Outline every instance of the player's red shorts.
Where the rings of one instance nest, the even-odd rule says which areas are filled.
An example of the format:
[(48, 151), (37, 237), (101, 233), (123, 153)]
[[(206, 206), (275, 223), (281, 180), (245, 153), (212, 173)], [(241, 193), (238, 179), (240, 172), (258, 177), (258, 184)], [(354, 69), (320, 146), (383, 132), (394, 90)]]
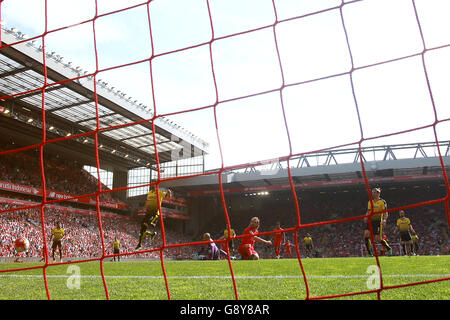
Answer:
[(281, 247), (282, 242), (281, 239), (279, 240), (275, 240), (274, 245), (274, 247)]
[(253, 246), (249, 244), (243, 244), (245, 245), (241, 245), (238, 250), (244, 260), (249, 260), (252, 255), (258, 255)]

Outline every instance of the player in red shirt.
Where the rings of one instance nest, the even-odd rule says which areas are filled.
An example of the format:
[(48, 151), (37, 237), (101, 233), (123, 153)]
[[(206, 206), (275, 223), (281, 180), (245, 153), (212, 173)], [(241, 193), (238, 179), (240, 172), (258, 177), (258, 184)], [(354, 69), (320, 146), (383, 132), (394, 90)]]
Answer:
[(291, 259), (292, 257), (292, 253), (291, 249), (292, 243), (288, 240), (284, 243), (285, 247), (285, 252), (284, 257), (286, 258), (288, 255)]
[(270, 240), (265, 240), (257, 236), (259, 227), (260, 221), (258, 217), (253, 217), (250, 221), (249, 225), (244, 231), (243, 235), (253, 235), (248, 237), (243, 237), (240, 245), (238, 250), (244, 260), (259, 260), (259, 254), (255, 251), (254, 246), (255, 241), (269, 245), (273, 244)]
[[(285, 234), (283, 233), (285, 232), (276, 232), (274, 235), (274, 245), (275, 255), (278, 260), (280, 257), (281, 249), (281, 245), (284, 239)], [(274, 230), (275, 231), (283, 231), (283, 230), (280, 225), (280, 222), (277, 222), (276, 227)]]

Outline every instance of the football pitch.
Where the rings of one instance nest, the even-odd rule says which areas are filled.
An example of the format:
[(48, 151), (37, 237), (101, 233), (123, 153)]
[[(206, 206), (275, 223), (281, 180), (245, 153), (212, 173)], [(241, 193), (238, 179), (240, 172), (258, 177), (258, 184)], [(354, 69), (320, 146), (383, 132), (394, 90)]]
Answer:
[[(102, 263), (110, 300), (169, 300), (168, 287), (171, 300), (252, 300), (303, 300), (307, 298), (307, 290), (298, 259), (292, 259), (248, 261), (234, 260), (232, 265), (236, 283), (237, 298), (227, 260), (215, 261), (164, 261), (167, 282), (167, 287), (160, 261), (128, 261), (114, 262), (107, 260)], [(411, 257), (380, 257), (383, 289), (380, 295), (380, 300), (450, 300), (450, 280), (389, 289), (389, 287), (450, 277), (450, 256), (415, 256)], [(351, 294), (379, 289), (379, 277), (377, 271), (375, 258), (317, 258), (313, 259), (302, 259), (309, 290), (309, 298), (347, 294), (352, 295), (330, 299), (377, 300), (377, 293)], [(47, 280), (51, 300), (105, 300), (106, 295), (99, 261), (70, 264), (50, 265), (47, 269)], [(0, 273), (0, 300), (33, 300), (48, 299), (45, 288), (42, 268)], [(38, 263), (0, 263), (0, 270), (7, 270), (38, 266)]]

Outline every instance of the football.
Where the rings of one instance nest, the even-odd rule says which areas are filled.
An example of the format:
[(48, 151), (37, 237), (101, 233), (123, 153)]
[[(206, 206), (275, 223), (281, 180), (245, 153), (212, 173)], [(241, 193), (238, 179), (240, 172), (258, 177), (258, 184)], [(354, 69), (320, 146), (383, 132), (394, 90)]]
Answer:
[(16, 251), (19, 252), (26, 252), (29, 248), (30, 244), (27, 238), (22, 237), (15, 240), (14, 246)]

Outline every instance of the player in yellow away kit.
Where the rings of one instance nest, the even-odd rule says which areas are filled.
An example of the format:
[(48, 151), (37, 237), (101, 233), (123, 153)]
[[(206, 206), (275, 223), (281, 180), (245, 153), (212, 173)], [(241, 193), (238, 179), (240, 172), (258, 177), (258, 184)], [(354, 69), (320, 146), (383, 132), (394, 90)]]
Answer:
[(374, 237), (376, 242), (381, 243), (386, 249), (389, 256), (393, 255), (392, 254), (392, 249), (389, 245), (387, 241), (382, 238), (382, 236), (385, 231), (388, 214), (387, 212), (381, 213), (376, 213), (383, 211), (387, 209), (387, 205), (386, 201), (380, 198), (381, 192), (381, 188), (372, 188), (373, 211), (374, 213), (370, 218), (369, 215), (372, 211), (372, 203), (369, 199), (368, 206), (366, 215), (369, 216), (364, 218), (365, 226), (364, 234), (365, 244), (370, 256), (373, 256), (373, 250), (371, 242), (370, 231), (370, 224), (371, 224)]
[(310, 234), (311, 233), (307, 233), (303, 240), (304, 241), (306, 257), (308, 257), (312, 258), (314, 255), (314, 246), (312, 238)]
[[(113, 242), (113, 254), (120, 254), (120, 242), (116, 237), (115, 240)], [(114, 256), (113, 261), (116, 261), (116, 256)], [(120, 256), (117, 256), (118, 261), (120, 261)]]
[[(230, 241), (226, 241), (223, 243), (222, 250), (224, 250), (226, 252), (230, 251), (230, 255), (231, 253), (233, 255), (235, 251), (234, 245), (234, 241), (232, 238)], [(218, 240), (228, 239), (228, 228), (226, 225), (226, 228), (224, 230), (224, 235)], [(231, 229), (231, 237), (235, 237), (236, 235), (234, 229)]]
[[(145, 209), (146, 213), (144, 219), (142, 220), (140, 232), (139, 241), (137, 246), (135, 250), (137, 251), (141, 249), (142, 243), (146, 236), (150, 235), (152, 241), (158, 232), (154, 231), (148, 231), (149, 227), (155, 228), (157, 222), (160, 215), (158, 203), (158, 194), (155, 186), (152, 185), (146, 199)], [(159, 189), (159, 204), (161, 205), (163, 200), (166, 196), (171, 198), (172, 194), (170, 188), (165, 192)]]
[(52, 249), (52, 254), (53, 262), (55, 262), (55, 252), (58, 247), (59, 251), (60, 257), (60, 262), (63, 262), (62, 255), (62, 240), (65, 234), (64, 230), (62, 227), (60, 222), (57, 222), (57, 227), (52, 230), (52, 233), (50, 239), (51, 241), (53, 238)]
[(415, 232), (411, 224), (410, 219), (405, 216), (405, 212), (401, 209), (399, 212), (399, 218), (397, 221), (397, 225), (394, 231), (395, 234), (399, 229), (400, 233), (400, 239), (403, 250), (406, 256), (407, 255), (412, 255), (413, 249), (413, 243), (411, 235), (411, 233), (415, 234)]

